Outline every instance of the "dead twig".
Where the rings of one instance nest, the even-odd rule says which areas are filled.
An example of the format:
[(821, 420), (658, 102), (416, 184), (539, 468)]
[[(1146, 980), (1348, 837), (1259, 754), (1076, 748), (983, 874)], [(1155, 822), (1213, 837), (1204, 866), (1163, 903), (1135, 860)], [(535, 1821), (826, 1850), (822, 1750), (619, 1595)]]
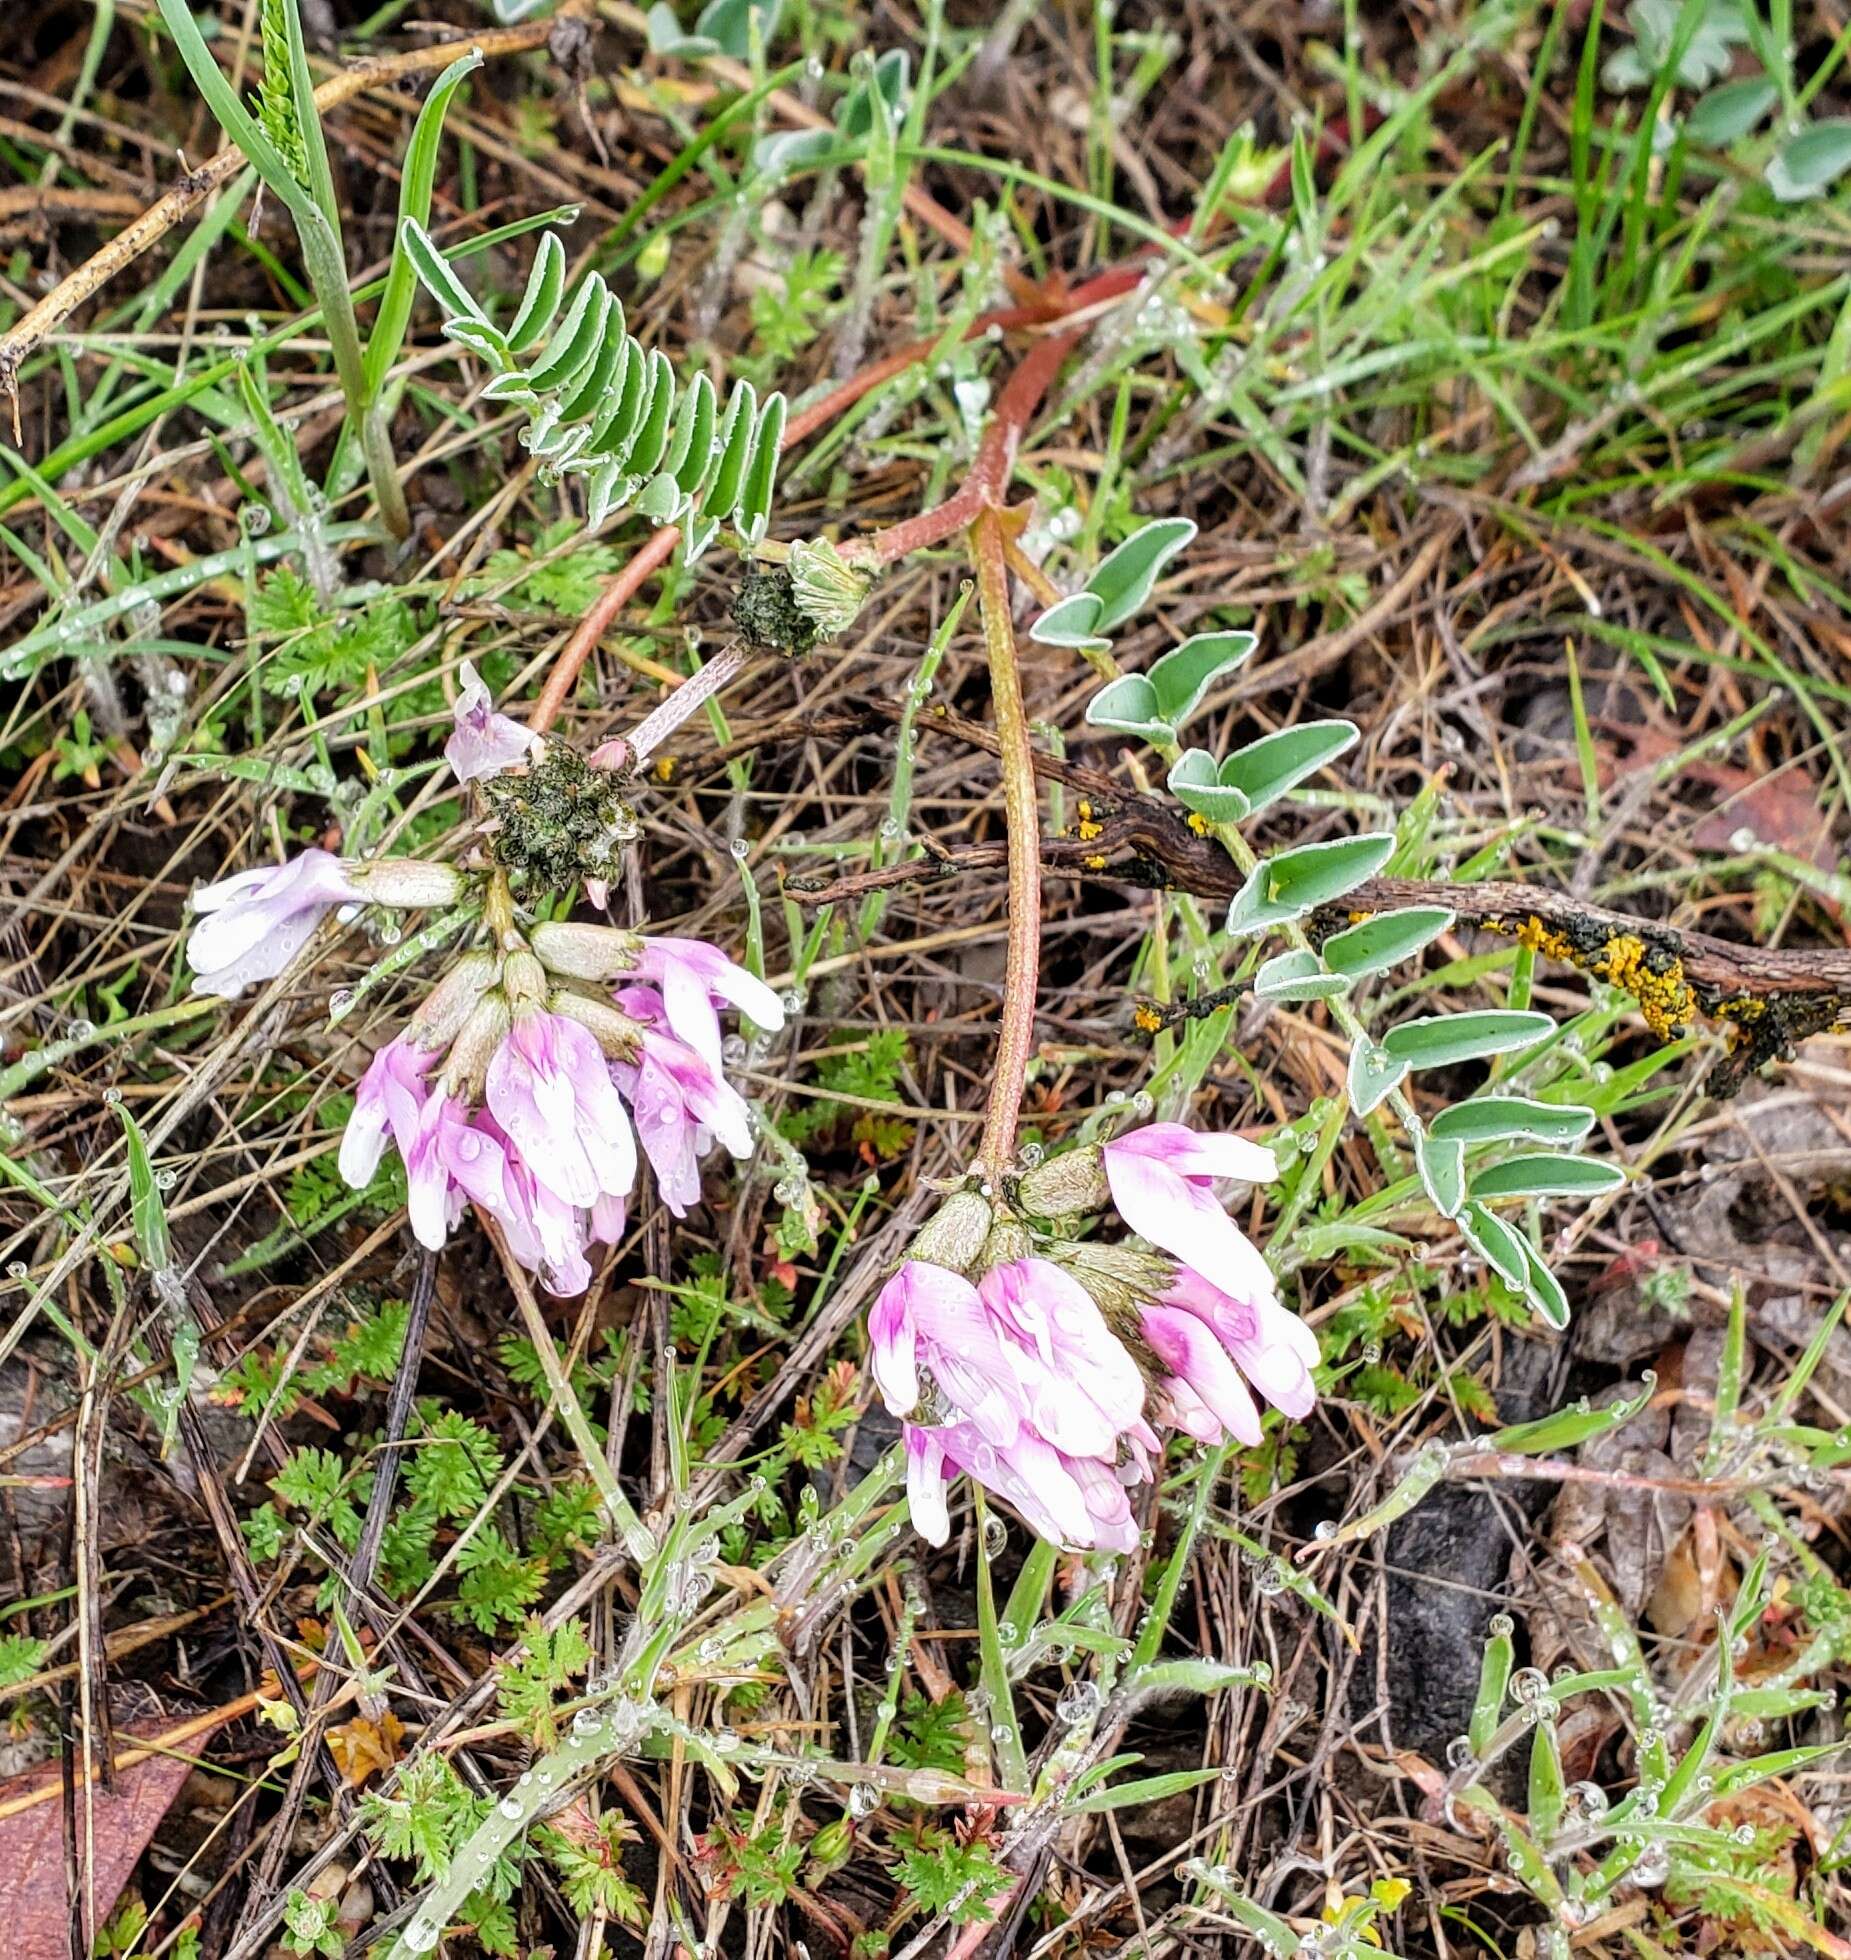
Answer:
[[(1379, 878), (1359, 887), (1316, 923), (1327, 932), (1359, 915), (1413, 906), (1446, 906), (1463, 925), (1512, 936), (1543, 955), (1631, 992), (1654, 1032), (1667, 1039), (1682, 1033), (1699, 1012), (1729, 1028), (1731, 1047), (1708, 1080), (1712, 1094), (1731, 1095), (1752, 1070), (1785, 1054), (1808, 1035), (1851, 1021), (1851, 950), (1832, 948), (1762, 948), (1614, 911), (1544, 887), (1512, 881), (1459, 883)], [(1153, 799), (1137, 798), (1114, 807), (1083, 805), (1079, 834), (1042, 839), (1042, 863), (1048, 869), (1230, 901), (1243, 882), (1238, 869), (1212, 838), (1196, 834), (1177, 814)], [(878, 890), (962, 875), (993, 875), (1005, 862), (1006, 846), (999, 842), (946, 850), (931, 846), (923, 859), (826, 880), (790, 879), (786, 893), (805, 908), (850, 900)], [(1109, 779), (1050, 757), (1037, 756), (1037, 770), (1096, 797), (1108, 793)], [(982, 731), (954, 716), (930, 716), (919, 723), (987, 748)], [(1189, 1012), (1185, 1004), (1165, 1011), (1166, 1020)]]

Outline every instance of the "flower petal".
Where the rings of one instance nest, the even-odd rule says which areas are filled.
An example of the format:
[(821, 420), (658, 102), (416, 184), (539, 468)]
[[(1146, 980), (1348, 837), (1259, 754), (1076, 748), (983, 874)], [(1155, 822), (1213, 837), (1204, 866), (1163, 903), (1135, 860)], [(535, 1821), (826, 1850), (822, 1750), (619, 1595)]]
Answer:
[(1107, 1178), (1116, 1210), (1134, 1231), (1200, 1273), (1243, 1274), (1259, 1256), (1210, 1193), (1162, 1161), (1108, 1147), (1104, 1153)]
[(444, 755), (459, 783), (498, 774), (528, 761), (540, 739), (534, 732), (509, 717), (493, 711), (490, 693), (471, 663), (465, 660), (460, 668), (461, 684), (454, 710), (454, 728), (444, 747)]
[(949, 1518), (947, 1502), (944, 1453), (933, 1432), (910, 1424), (905, 1429), (908, 1507), (914, 1527), (933, 1546), (943, 1546), (949, 1539)]
[(1163, 1365), (1179, 1377), (1238, 1440), (1250, 1446), (1259, 1444), (1262, 1432), (1257, 1408), (1238, 1370), (1210, 1326), (1181, 1308), (1157, 1306), (1141, 1309), (1140, 1318), (1147, 1341)]

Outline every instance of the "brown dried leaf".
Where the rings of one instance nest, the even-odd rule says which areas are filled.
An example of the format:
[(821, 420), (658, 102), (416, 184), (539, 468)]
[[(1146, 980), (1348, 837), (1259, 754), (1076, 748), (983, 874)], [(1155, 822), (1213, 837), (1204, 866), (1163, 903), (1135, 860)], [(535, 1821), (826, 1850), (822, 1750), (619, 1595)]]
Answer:
[[(9, 1929), (9, 1960), (69, 1960), (70, 1938), (65, 1885), (64, 1806), (58, 1791), (60, 1766), (50, 1763), (0, 1785), (0, 1923)], [(90, 1832), (90, 1856), (80, 1848), (76, 1862), (86, 1878), (84, 1912), (86, 1945), (109, 1915), (167, 1811), (194, 1767), (183, 1755), (154, 1755), (118, 1770), (113, 1793), (98, 1782), (77, 1792), (77, 1829)], [(119, 1746), (164, 1733), (173, 1723), (155, 1716), (115, 1727)]]
[(400, 1758), (404, 1724), (388, 1709), (375, 1721), (360, 1715), (327, 1731), (328, 1748), (346, 1785), (359, 1788), (374, 1774), (391, 1768)]
[(1699, 1619), (1703, 1611), (1704, 1582), (1687, 1532), (1668, 1553), (1646, 1608), (1647, 1617), (1658, 1632), (1669, 1638), (1682, 1637)]

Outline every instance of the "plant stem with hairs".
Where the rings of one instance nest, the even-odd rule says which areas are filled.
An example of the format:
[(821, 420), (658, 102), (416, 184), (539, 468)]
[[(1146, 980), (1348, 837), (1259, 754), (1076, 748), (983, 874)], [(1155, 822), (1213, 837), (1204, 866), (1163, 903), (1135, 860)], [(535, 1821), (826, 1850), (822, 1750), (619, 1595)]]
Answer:
[(1008, 850), (1007, 944), (1002, 1015), (992, 1084), (978, 1159), (990, 1179), (1000, 1177), (1013, 1153), (1018, 1116), (1032, 1053), (1040, 942), (1040, 866), (1037, 794), (1032, 750), (1013, 633), (1004, 545), (1006, 517), (998, 508), (985, 507), (969, 529), (1000, 756)]

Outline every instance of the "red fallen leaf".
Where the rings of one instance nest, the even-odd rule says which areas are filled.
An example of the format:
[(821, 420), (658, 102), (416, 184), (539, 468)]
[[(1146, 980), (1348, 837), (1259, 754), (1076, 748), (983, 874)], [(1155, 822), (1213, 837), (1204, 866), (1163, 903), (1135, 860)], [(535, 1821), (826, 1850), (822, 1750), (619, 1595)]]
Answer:
[[(1747, 831), (1760, 843), (1831, 870), (1835, 861), (1831, 833), (1831, 816), (1817, 784), (1800, 763), (1790, 763), (1764, 774), (1710, 758), (1688, 761), (1681, 773), (1717, 791), (1722, 805), (1701, 819), (1692, 831), (1692, 842), (1703, 851), (1735, 852), (1737, 832)], [(1663, 727), (1654, 725), (1624, 732), (1628, 751), (1622, 764), (1609, 756), (1601, 777), (1610, 785), (1620, 774), (1657, 763), (1680, 748), (1684, 738)]]
[[(0, 1926), (7, 1928), (8, 1960), (70, 1960), (70, 1927), (65, 1889), (64, 1804), (59, 1793), (60, 1765), (51, 1763), (0, 1784)], [(84, 1944), (90, 1947), (194, 1764), (183, 1754), (153, 1754), (118, 1770), (113, 1794), (98, 1781), (77, 1791), (76, 1823), (80, 1838), (77, 1862), (85, 1887)], [(118, 1744), (169, 1734), (174, 1722), (157, 1717), (116, 1725)], [(91, 1819), (90, 1857), (82, 1848), (87, 1798)], [(25, 1807), (14, 1807), (46, 1788), (54, 1793)], [(189, 1739), (189, 1755), (201, 1738), (196, 1730)]]
[(1617, 1255), (1590, 1283), (1587, 1290), (1591, 1297), (1638, 1280), (1651, 1272), (1659, 1261), (1661, 1249), (1656, 1238), (1646, 1238)]
[(1725, 806), (1707, 816), (1696, 827), (1691, 841), (1701, 850), (1734, 851), (1736, 834), (1745, 829), (1760, 843), (1830, 869), (1834, 861), (1830, 811), (1817, 783), (1799, 765), (1788, 765), (1762, 777), (1727, 765), (1701, 760), (1690, 765), (1688, 772), (1725, 794)]

